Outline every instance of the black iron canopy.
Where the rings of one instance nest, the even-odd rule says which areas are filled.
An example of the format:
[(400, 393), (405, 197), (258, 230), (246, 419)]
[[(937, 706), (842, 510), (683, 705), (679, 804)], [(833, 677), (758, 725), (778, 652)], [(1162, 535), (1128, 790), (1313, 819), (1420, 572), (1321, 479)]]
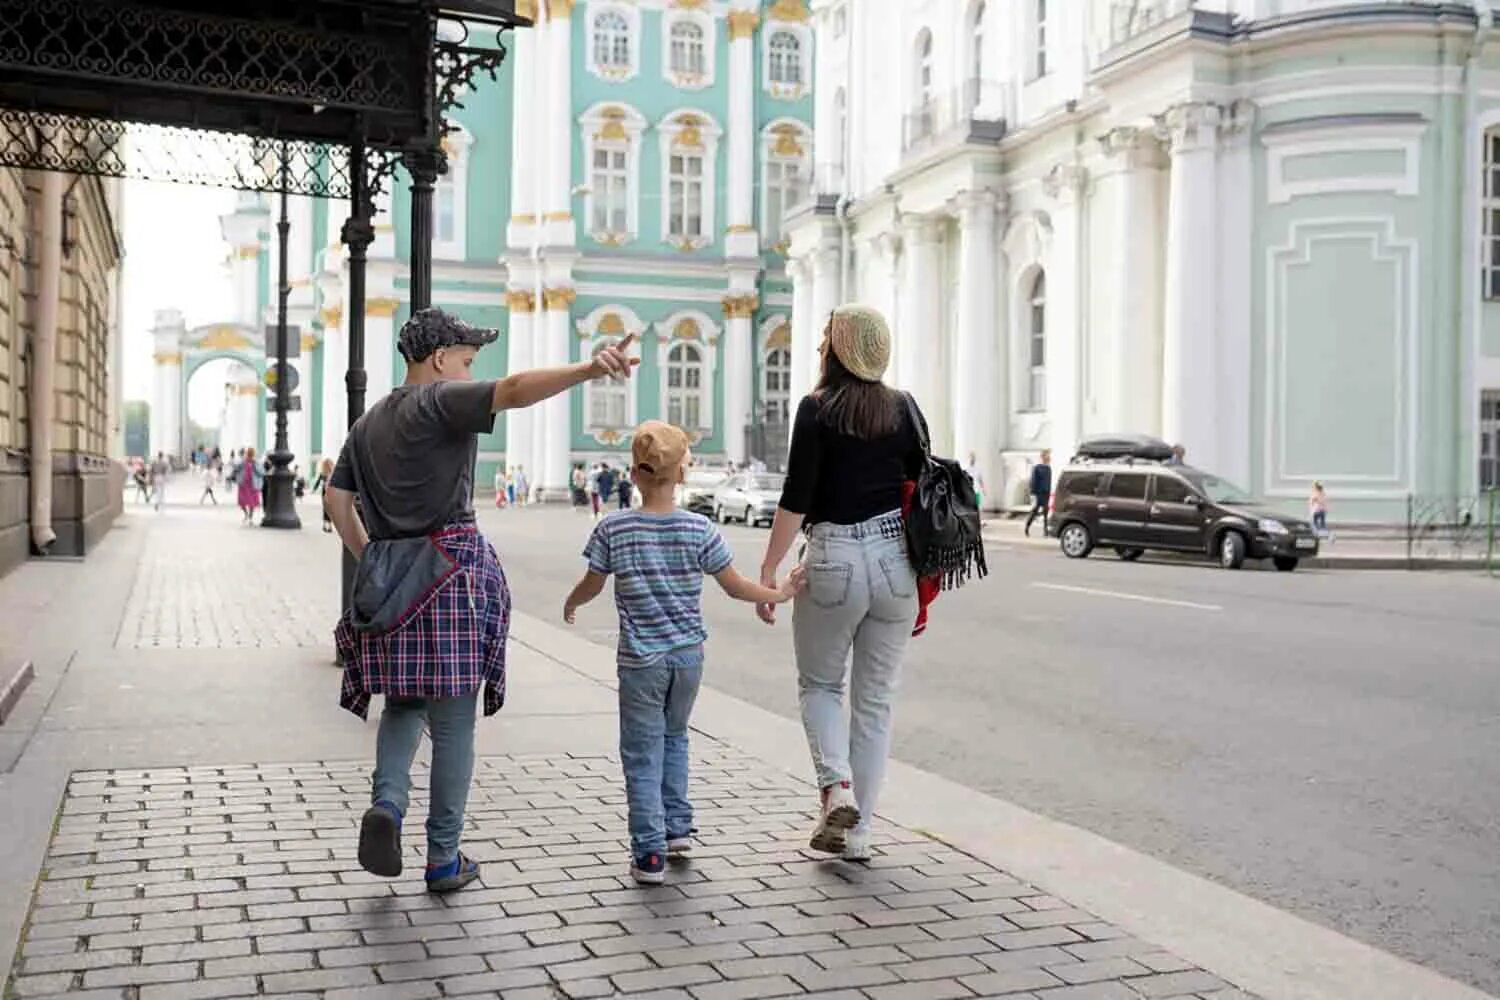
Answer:
[[(516, 14), (511, 0), (145, 0), (0, 0), (0, 165), (184, 181), (269, 191), (281, 185), (280, 152), (290, 150), (292, 193), (348, 196), (347, 149), (358, 143), (379, 163), (409, 150), (436, 148), (443, 135), (442, 113), (479, 71), (493, 76), (506, 55), (503, 45), (469, 45), (467, 24), (480, 23), (502, 29), (530, 24)], [(451, 22), (457, 30), (439, 32), (439, 22)]]

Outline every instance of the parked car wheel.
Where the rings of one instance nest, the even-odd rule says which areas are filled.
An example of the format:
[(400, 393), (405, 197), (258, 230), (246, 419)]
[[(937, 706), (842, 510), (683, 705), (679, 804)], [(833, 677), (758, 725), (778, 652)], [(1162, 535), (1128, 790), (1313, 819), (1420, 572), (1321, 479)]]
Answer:
[(754, 518), (754, 510), (752, 506), (747, 505), (744, 514), (744, 524), (747, 526), (755, 526), (757, 523)]
[(1144, 549), (1135, 547), (1119, 546), (1115, 546), (1115, 551), (1117, 555), (1122, 561), (1131, 562), (1138, 560), (1144, 553)]
[(721, 505), (715, 505), (714, 512), (714, 520), (721, 524), (725, 524), (729, 523), (729, 519)]
[(1218, 545), (1218, 558), (1219, 564), (1222, 568), (1236, 570), (1242, 567), (1246, 554), (1246, 543), (1243, 535), (1237, 531), (1231, 530), (1224, 532), (1220, 537)]
[(1065, 555), (1070, 558), (1079, 559), (1087, 557), (1091, 552), (1094, 546), (1093, 538), (1088, 528), (1080, 522), (1071, 522), (1062, 528), (1059, 534), (1060, 547)]
[(1298, 557), (1282, 556), (1278, 556), (1273, 559), (1276, 570), (1283, 572), (1290, 572), (1295, 570), (1299, 563)]

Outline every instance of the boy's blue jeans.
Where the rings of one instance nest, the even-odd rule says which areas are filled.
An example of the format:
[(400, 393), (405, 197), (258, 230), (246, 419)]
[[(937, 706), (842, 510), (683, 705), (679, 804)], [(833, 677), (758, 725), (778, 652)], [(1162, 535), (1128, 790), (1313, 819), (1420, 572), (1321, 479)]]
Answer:
[(619, 669), (620, 750), (626, 785), (632, 853), (637, 858), (652, 854), (665, 856), (667, 839), (687, 836), (693, 828), (692, 808), (688, 798), (688, 722), (701, 682), (704, 657), (702, 645), (674, 650), (650, 666)]
[(444, 865), (457, 856), (473, 769), (477, 695), (437, 699), (386, 698), (378, 730), (372, 802), (389, 801), (405, 817), (409, 809), (410, 771), (425, 728), (430, 730), (432, 745), (427, 831), (427, 864)]

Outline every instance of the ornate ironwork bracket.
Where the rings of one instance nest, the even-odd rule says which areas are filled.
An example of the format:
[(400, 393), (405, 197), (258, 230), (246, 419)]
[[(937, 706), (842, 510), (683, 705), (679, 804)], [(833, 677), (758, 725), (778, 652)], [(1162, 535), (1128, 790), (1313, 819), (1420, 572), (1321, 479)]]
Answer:
[(433, 51), (433, 66), (437, 84), (438, 104), (440, 111), (465, 108), (459, 97), (472, 86), (478, 74), (485, 73), (491, 81), (497, 79), (498, 72), (507, 55), (507, 50), (497, 36), (495, 48), (469, 46), (463, 42), (437, 41)]

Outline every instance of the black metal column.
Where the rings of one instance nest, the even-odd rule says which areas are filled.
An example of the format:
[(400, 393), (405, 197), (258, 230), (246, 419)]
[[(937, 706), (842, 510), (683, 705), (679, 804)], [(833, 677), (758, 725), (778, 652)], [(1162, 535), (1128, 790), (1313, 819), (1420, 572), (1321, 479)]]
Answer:
[(273, 466), (265, 481), (265, 511), (261, 523), (262, 527), (299, 529), (301, 525), (295, 502), (295, 476), (290, 468), (293, 457), (288, 444), (289, 374), (287, 361), (288, 345), (287, 311), (290, 288), (288, 271), (289, 205), (288, 185), (289, 155), (284, 142), (281, 149), (280, 192), (280, 215), (277, 227), (279, 242), (278, 266), (279, 274), (276, 350), (275, 414), (276, 424), (274, 448), (268, 456)]
[(446, 155), (440, 147), (409, 149), (402, 154), (402, 162), (410, 176), (411, 214), (410, 287), (412, 312), (431, 306), (433, 220), (433, 194), (436, 178), (447, 170)]
[[(341, 240), (349, 249), (349, 295), (346, 307), (348, 342), (348, 366), (345, 376), (347, 399), (347, 425), (350, 429), (364, 412), (367, 381), (365, 366), (365, 316), (367, 251), (374, 239), (373, 206), (368, 184), (368, 168), (364, 139), (360, 137), (350, 148), (351, 214), (342, 227)], [(343, 549), (342, 574), (342, 608), (349, 608), (356, 561), (348, 549)]]

